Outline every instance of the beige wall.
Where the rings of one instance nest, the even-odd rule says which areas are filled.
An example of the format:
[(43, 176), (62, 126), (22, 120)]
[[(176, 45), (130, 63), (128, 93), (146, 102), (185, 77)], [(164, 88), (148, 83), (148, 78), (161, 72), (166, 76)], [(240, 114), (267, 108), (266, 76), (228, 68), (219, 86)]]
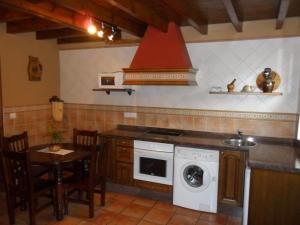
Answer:
[[(3, 107), (14, 106), (34, 105), (45, 104), (52, 95), (59, 95), (59, 63), (58, 48), (55, 40), (45, 41), (39, 41), (35, 39), (35, 33), (28, 33), (13, 35), (15, 34), (6, 34), (6, 28), (4, 24), (0, 24), (0, 53), (2, 72), (2, 81)], [(29, 55), (38, 57), (43, 67), (42, 81), (29, 81), (27, 72), (28, 58)]]

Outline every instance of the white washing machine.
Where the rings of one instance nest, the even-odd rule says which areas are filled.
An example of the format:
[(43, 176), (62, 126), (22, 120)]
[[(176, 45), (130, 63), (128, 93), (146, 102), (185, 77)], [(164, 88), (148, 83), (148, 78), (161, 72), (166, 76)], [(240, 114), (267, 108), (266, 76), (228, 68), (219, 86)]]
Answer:
[(174, 168), (174, 176), (173, 199), (173, 204), (187, 208), (202, 211), (216, 213), (217, 211), (218, 182), (219, 160), (219, 151), (215, 150), (197, 149), (193, 148), (181, 147), (175, 147)]

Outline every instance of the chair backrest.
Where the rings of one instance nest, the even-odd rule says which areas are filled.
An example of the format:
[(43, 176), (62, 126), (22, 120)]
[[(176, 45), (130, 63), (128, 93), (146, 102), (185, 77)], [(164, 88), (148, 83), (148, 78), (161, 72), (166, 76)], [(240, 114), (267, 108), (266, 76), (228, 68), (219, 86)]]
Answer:
[(27, 151), (28, 147), (29, 149), (28, 138), (28, 134), (26, 131), (20, 134), (16, 135), (15, 135), (8, 137), (4, 137), (4, 151), (18, 152), (22, 152)]
[(33, 187), (32, 174), (30, 160), (30, 155), (29, 151), (16, 152), (10, 151), (2, 151), (1, 154), (4, 179), (5, 181), (6, 191), (12, 193), (16, 195), (27, 192), (28, 196), (33, 192)]
[(77, 146), (85, 148), (91, 148), (91, 147), (96, 145), (97, 143), (97, 133), (96, 129), (95, 131), (81, 130), (77, 130), (75, 127), (73, 130), (73, 143), (76, 147)]

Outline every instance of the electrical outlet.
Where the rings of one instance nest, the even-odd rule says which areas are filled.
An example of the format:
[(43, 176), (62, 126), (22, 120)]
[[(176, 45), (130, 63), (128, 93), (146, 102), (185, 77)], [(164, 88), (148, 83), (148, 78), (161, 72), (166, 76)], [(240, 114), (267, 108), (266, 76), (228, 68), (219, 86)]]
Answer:
[(137, 113), (133, 112), (124, 112), (124, 117), (127, 118), (137, 118)]
[(9, 116), (10, 119), (16, 119), (16, 113), (10, 113)]

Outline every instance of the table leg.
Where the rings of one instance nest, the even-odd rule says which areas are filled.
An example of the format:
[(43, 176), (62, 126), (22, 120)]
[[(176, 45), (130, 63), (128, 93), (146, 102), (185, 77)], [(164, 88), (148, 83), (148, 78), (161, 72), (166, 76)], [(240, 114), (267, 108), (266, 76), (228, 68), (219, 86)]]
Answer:
[(62, 168), (60, 164), (56, 164), (54, 170), (55, 179), (56, 183), (56, 219), (58, 220), (62, 220), (63, 218), (64, 205), (63, 192), (63, 185), (62, 181), (63, 177)]

